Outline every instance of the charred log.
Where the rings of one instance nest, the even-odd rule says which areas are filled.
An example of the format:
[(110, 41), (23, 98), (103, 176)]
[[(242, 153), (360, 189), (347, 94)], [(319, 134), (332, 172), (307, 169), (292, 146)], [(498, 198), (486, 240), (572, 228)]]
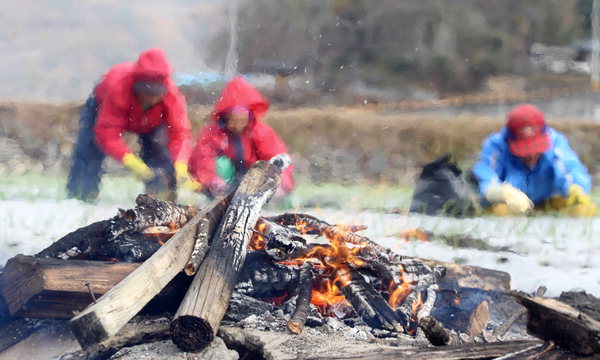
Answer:
[(146, 194), (141, 194), (136, 199), (136, 209), (120, 210), (120, 214), (112, 219), (107, 229), (106, 235), (107, 239), (114, 239), (121, 234), (127, 231), (141, 231), (152, 226), (166, 226), (172, 229), (179, 229), (185, 225), (188, 221), (198, 213), (198, 208), (190, 206), (177, 205), (171, 202), (163, 201)]
[(260, 235), (264, 237), (265, 243), (265, 250), (269, 255), (272, 258), (278, 261), (296, 258), (305, 255), (309, 249), (305, 240), (298, 231), (285, 227), (273, 222), (261, 218), (257, 223), (257, 228), (262, 230)]
[(405, 324), (401, 324), (395, 313), (389, 306), (386, 301), (364, 278), (357, 270), (347, 268), (338, 270), (338, 274), (347, 281), (338, 281), (342, 293), (350, 303), (358, 315), (371, 327), (392, 330), (403, 333)]
[[(134, 316), (181, 271), (187, 262), (194, 245), (198, 221), (208, 212), (212, 211), (216, 205), (225, 200), (225, 198), (219, 198), (210, 204), (193, 218), (150, 258), (91, 305), (70, 321), (71, 328), (82, 348), (86, 349), (109, 339)], [(160, 273), (155, 269), (161, 269)]]
[[(522, 316), (527, 313), (527, 308), (521, 307), (510, 316), (497, 328), (493, 331), (492, 336), (496, 338), (504, 335), (517, 320)], [(543, 296), (547, 289), (544, 285), (538, 287), (534, 296), (539, 297)]]
[(274, 298), (283, 296), (286, 294), (291, 294), (298, 285), (299, 272), (297, 267), (293, 266), (288, 266), (274, 262), (264, 251), (248, 251), (245, 262), (235, 289), (239, 293), (261, 299)]
[(489, 309), (488, 300), (489, 296), (486, 292), (476, 289), (459, 288), (454, 290), (441, 290), (437, 295), (436, 303), (431, 314), (446, 327), (461, 333), (465, 333), (472, 336), (479, 335), (485, 327), (489, 319)]
[(234, 287), (237, 282), (245, 260), (248, 246), (253, 229), (258, 219), (263, 205), (271, 198), (279, 184), (281, 170), (275, 165), (262, 161), (258, 161), (250, 169), (243, 179), (235, 193), (213, 240), (212, 244), (172, 322), (171, 328), (173, 342), (181, 348), (187, 351), (199, 351), (208, 345), (214, 337), (227, 308)]
[(460, 343), (457, 334), (446, 328), (438, 320), (431, 316), (427, 316), (420, 319), (419, 324), (425, 335), (432, 345), (436, 346), (455, 345)]
[(253, 297), (244, 295), (237, 292), (233, 292), (228, 308), (224, 316), (223, 320), (226, 321), (238, 322), (251, 315), (259, 316), (267, 312), (272, 312), (274, 308), (273, 304), (256, 299)]
[(298, 292), (296, 302), (296, 308), (287, 324), (288, 329), (295, 334), (300, 334), (303, 328), (310, 311), (310, 307), (312, 296), (312, 282), (313, 278), (312, 267), (308, 262), (303, 264), (301, 268), (300, 268)]
[[(59, 239), (49, 246), (35, 255), (35, 257), (42, 258), (68, 258), (75, 257), (83, 251), (80, 249), (86, 249), (88, 244), (84, 243), (89, 239), (100, 239), (105, 240), (105, 234), (107, 229), (110, 224), (111, 220), (102, 220), (78, 229), (70, 233)], [(74, 248), (76, 249), (69, 256), (68, 252)]]

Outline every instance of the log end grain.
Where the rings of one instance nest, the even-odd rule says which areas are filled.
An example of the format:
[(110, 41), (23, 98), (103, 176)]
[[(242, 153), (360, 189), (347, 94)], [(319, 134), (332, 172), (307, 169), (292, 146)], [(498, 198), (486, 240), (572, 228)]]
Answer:
[(172, 341), (180, 348), (185, 351), (194, 352), (200, 351), (210, 344), (214, 338), (214, 333), (212, 327), (206, 320), (195, 316), (183, 315), (171, 322), (171, 333)]

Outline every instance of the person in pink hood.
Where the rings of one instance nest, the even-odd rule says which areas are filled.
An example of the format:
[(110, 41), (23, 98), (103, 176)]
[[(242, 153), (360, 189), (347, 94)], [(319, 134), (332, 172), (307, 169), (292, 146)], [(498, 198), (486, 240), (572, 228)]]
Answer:
[[(280, 158), (287, 162), (291, 161), (284, 143), (273, 129), (261, 120), (269, 108), (269, 102), (250, 84), (243, 77), (239, 76), (227, 83), (219, 99), (215, 105), (212, 115), (212, 121), (201, 130), (190, 159), (190, 171), (194, 178), (202, 184), (202, 188), (205, 193), (212, 197), (220, 195), (227, 191), (238, 182), (254, 162), (261, 160), (270, 160), (276, 158)], [(274, 197), (281, 199), (291, 192), (295, 186), (293, 175), (293, 166), (289, 165), (283, 172), (280, 185)]]
[[(137, 178), (145, 183), (147, 193), (169, 200), (176, 200), (176, 186), (184, 186), (194, 189), (199, 185), (188, 176), (188, 162), (191, 150), (191, 135), (190, 124), (187, 116), (185, 99), (171, 79), (171, 68), (162, 49), (151, 49), (141, 53), (135, 63), (124, 63), (113, 66), (102, 78), (80, 111), (80, 126), (67, 185), (68, 196), (86, 201), (93, 201), (98, 197), (101, 170), (106, 154), (119, 161)], [(140, 155), (134, 153), (127, 145), (121, 136), (127, 132), (139, 134)]]

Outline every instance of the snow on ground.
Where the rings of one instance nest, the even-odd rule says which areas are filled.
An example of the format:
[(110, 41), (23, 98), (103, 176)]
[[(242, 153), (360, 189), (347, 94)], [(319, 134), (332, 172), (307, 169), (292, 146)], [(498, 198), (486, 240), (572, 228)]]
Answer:
[[(390, 214), (366, 211), (354, 211), (347, 212), (342, 209), (321, 209), (300, 209), (330, 223), (363, 224), (369, 227), (361, 234), (404, 255), (484, 267), (508, 272), (511, 276), (513, 289), (532, 292), (541, 284), (546, 285), (548, 289), (547, 296), (558, 296), (562, 291), (583, 290), (600, 298), (600, 262), (596, 261), (600, 254), (600, 240), (593, 235), (600, 232), (600, 218), (588, 219), (578, 219), (558, 217), (512, 218), (495, 218), (491, 217), (460, 219), (414, 215)], [(16, 254), (33, 255), (66, 234), (90, 223), (109, 218), (117, 214), (118, 208), (131, 208), (135, 205), (129, 202), (92, 205), (75, 200), (54, 200), (33, 199), (29, 200), (0, 200), (0, 267)], [(485, 251), (449, 246), (440, 241), (405, 241), (400, 238), (401, 231), (419, 228), (438, 234), (461, 234), (483, 239), (492, 247), (507, 247), (508, 251)]]

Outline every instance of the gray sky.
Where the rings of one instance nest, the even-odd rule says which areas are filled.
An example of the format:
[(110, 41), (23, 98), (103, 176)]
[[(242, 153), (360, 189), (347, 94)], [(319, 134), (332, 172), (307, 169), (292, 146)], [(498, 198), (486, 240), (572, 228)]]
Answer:
[(83, 99), (88, 95), (97, 79), (113, 64), (124, 61), (133, 61), (141, 51), (151, 47), (160, 47), (165, 51), (176, 72), (194, 72), (208, 69), (203, 61), (202, 45), (212, 31), (226, 25), (227, 17), (216, 0), (127, 0), (45, 0), (39, 1), (1, 0), (0, 5), (0, 73), (0, 99), (55, 100)]

